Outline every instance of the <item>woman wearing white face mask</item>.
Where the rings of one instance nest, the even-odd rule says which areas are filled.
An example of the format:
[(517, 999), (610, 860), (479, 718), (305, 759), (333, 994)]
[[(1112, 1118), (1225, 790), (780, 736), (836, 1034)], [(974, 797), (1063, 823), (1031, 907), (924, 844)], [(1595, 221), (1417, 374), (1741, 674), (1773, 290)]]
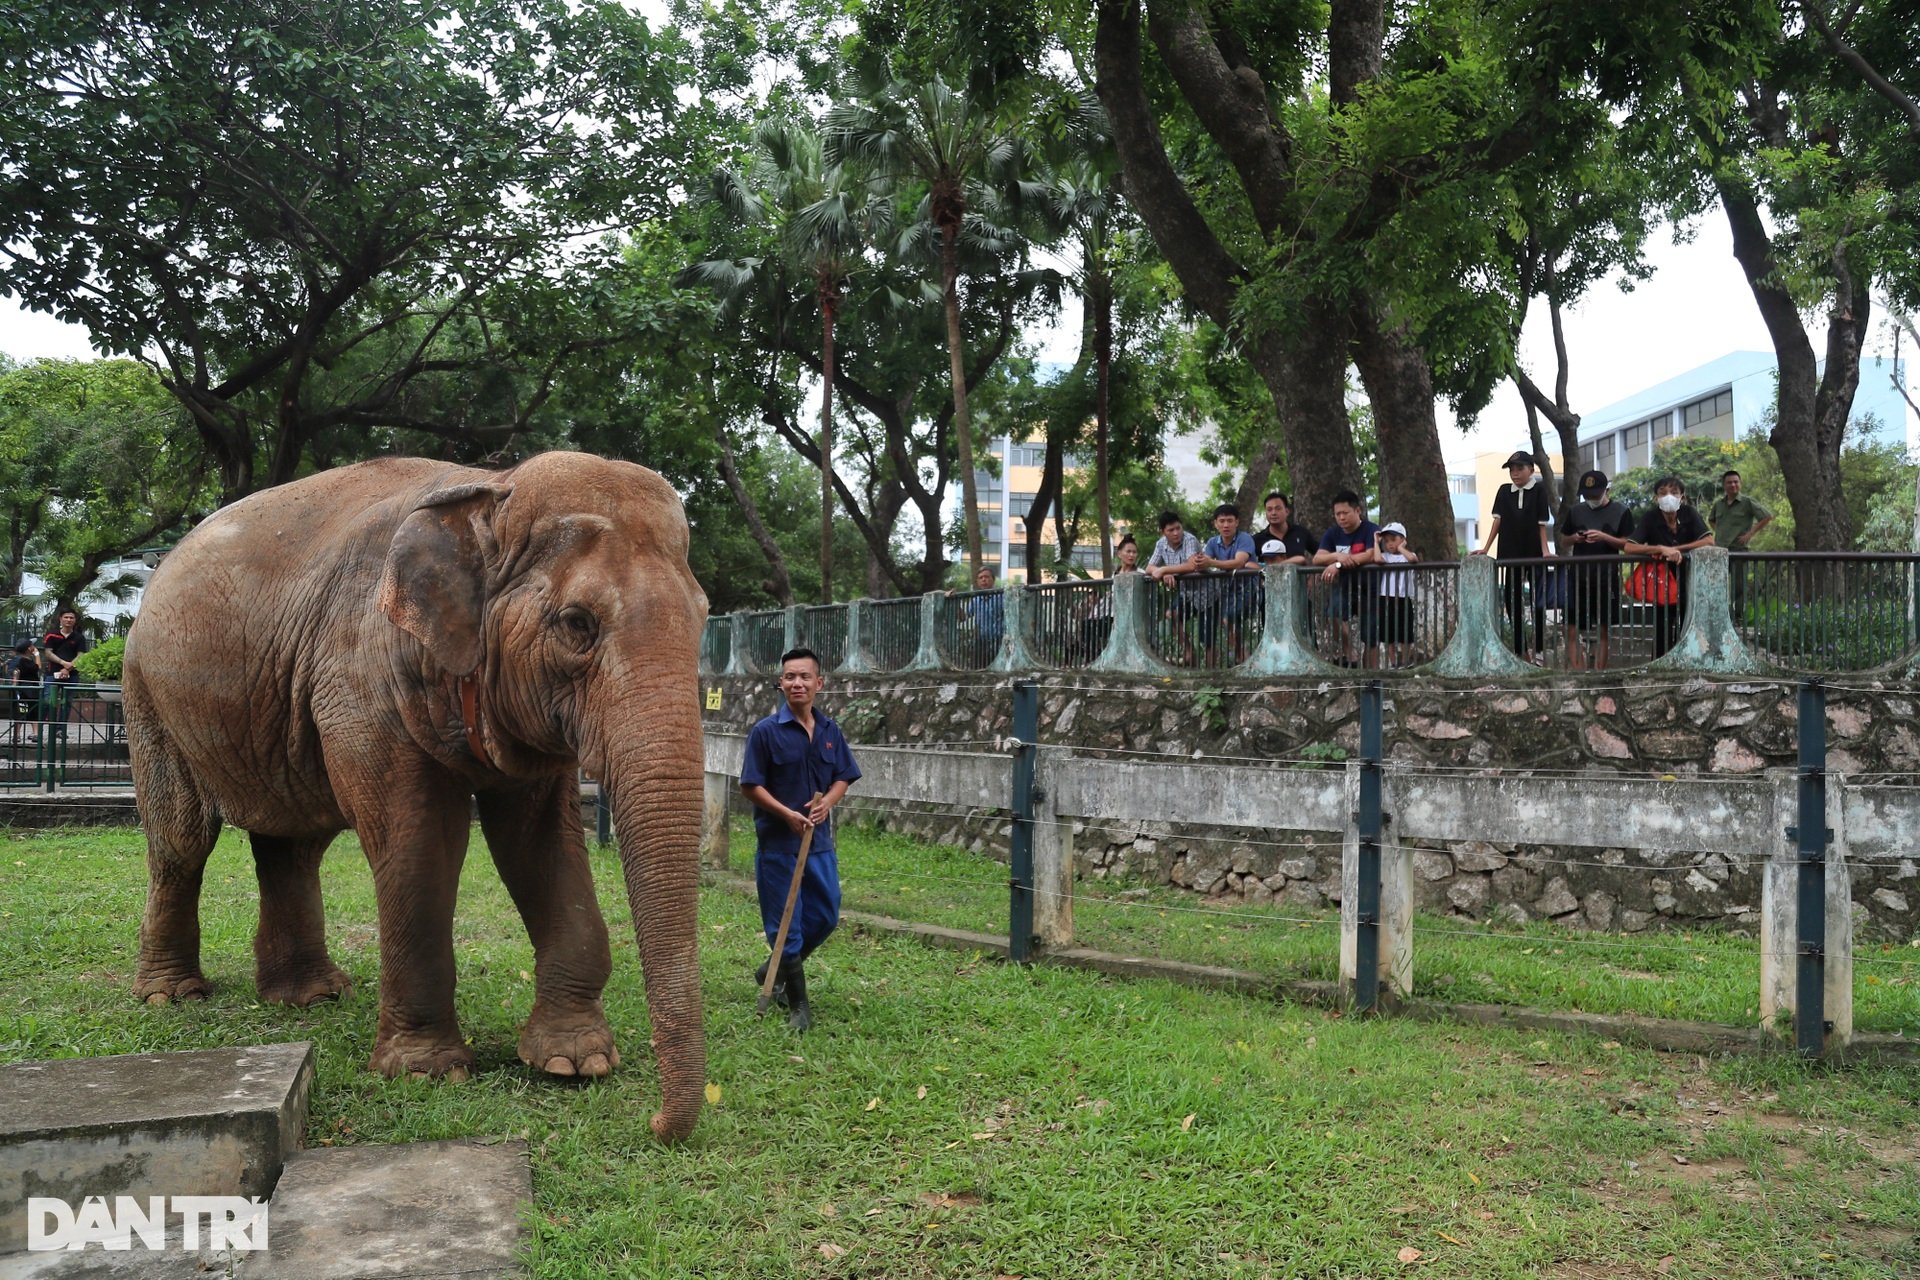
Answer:
[(1642, 518), (1631, 540), (1622, 549), (1625, 554), (1642, 556), (1666, 565), (1678, 580), (1678, 594), (1672, 603), (1654, 602), (1655, 639), (1654, 652), (1656, 657), (1669, 650), (1677, 637), (1681, 603), (1685, 598), (1687, 573), (1684, 552), (1713, 543), (1711, 533), (1698, 511), (1685, 502), (1684, 486), (1676, 475), (1663, 476), (1655, 485), (1656, 507)]

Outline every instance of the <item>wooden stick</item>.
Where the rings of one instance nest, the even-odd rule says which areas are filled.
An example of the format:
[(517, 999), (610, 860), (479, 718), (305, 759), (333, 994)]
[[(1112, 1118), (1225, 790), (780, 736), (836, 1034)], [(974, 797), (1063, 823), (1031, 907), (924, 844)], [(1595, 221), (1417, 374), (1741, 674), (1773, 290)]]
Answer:
[[(770, 1002), (798, 898), (815, 828), (810, 824), (803, 833), (792, 877), (756, 1009), (756, 1013), (764, 1013)], [(822, 797), (822, 793), (816, 791), (809, 802), (809, 808)]]

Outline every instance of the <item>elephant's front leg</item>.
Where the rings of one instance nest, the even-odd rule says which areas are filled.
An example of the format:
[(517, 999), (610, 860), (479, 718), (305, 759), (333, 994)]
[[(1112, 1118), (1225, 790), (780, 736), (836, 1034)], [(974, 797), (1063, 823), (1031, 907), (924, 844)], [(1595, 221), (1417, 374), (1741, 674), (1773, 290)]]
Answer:
[(449, 779), (410, 777), (400, 770), (377, 776), (356, 790), (355, 823), (372, 868), (377, 900), (381, 956), (379, 1029), (369, 1067), (391, 1077), (404, 1074), (465, 1079), (475, 1062), (460, 1033), (454, 1007), (455, 969), (452, 928), (457, 885), (469, 835), (469, 794)]
[(535, 1005), (519, 1039), (518, 1056), (529, 1064), (556, 1076), (605, 1076), (620, 1060), (600, 999), (611, 969), (608, 935), (597, 901), (585, 850), (577, 779), (569, 775), (518, 789), (483, 793), (478, 798), (480, 818), (495, 864), (523, 918), (535, 950)]

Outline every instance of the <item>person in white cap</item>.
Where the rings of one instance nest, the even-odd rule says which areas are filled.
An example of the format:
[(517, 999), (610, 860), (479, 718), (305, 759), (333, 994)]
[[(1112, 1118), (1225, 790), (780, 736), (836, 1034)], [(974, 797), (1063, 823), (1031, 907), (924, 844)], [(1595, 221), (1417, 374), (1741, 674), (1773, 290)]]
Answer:
[(1378, 595), (1362, 618), (1363, 639), (1367, 646), (1366, 662), (1369, 667), (1385, 666), (1397, 668), (1411, 664), (1415, 634), (1414, 603), (1414, 574), (1406, 568), (1392, 568), (1419, 562), (1419, 557), (1407, 548), (1407, 534), (1403, 524), (1396, 521), (1382, 525), (1378, 535), (1378, 559), (1385, 567), (1377, 577)]

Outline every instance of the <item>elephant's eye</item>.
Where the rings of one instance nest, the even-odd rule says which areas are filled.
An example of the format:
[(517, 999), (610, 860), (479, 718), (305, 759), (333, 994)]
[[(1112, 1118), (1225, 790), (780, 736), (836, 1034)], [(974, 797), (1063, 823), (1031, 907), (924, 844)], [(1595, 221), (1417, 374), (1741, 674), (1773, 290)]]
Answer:
[(583, 649), (591, 645), (597, 637), (599, 624), (597, 618), (587, 609), (577, 606), (569, 606), (559, 613), (557, 621), (564, 637), (570, 642)]

